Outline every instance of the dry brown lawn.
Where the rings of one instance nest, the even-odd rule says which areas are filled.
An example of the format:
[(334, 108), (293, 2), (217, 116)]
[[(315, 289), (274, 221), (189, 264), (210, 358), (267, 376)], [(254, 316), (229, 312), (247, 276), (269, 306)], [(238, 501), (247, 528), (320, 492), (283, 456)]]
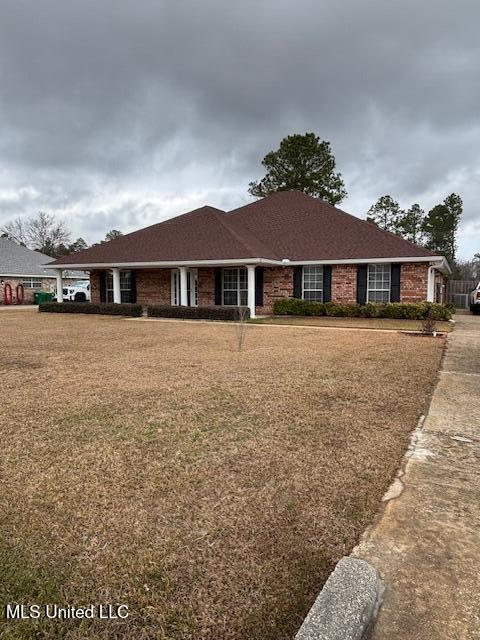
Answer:
[(237, 352), (232, 325), (150, 322), (113, 318), (22, 312), (0, 313), (0, 376), (2, 393), (0, 519), (0, 600), (84, 605), (109, 602), (129, 604), (131, 614), (126, 622), (4, 622), (0, 635), (6, 638), (277, 640), (291, 638), (335, 563), (350, 551), (379, 508), (379, 500), (392, 479), (434, 385), (444, 340), (389, 333), (339, 331), (285, 327), (249, 327), (244, 351)]

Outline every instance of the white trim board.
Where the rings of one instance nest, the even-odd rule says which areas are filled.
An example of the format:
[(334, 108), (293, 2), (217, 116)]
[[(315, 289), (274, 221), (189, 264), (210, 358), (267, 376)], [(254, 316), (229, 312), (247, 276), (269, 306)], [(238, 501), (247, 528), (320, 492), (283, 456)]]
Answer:
[(126, 268), (173, 268), (181, 266), (193, 267), (198, 266), (233, 266), (256, 265), (285, 266), (316, 265), (329, 264), (333, 265), (340, 264), (398, 263), (405, 263), (426, 262), (444, 272), (451, 273), (448, 263), (443, 256), (434, 257), (430, 256), (420, 256), (418, 257), (393, 257), (342, 259), (324, 259), (295, 261), (287, 259), (279, 260), (260, 258), (249, 258), (205, 260), (177, 261), (131, 262), (67, 264), (59, 264), (52, 266), (46, 266), (47, 269), (64, 269), (73, 270), (80, 269), (84, 270), (95, 269)]

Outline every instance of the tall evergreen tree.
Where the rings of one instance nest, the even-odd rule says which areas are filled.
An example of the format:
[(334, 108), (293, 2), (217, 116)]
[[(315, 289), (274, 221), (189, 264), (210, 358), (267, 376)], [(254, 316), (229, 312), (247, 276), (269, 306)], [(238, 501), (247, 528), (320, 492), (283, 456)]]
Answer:
[(445, 198), (443, 203), (437, 205), (430, 210), (423, 223), (422, 228), (425, 238), (425, 246), (434, 252), (445, 256), (450, 263), (454, 264), (457, 246), (456, 239), (460, 219), (463, 209), (463, 203), (461, 197), (454, 193)]
[(397, 226), (400, 235), (411, 242), (420, 244), (422, 241), (422, 227), (425, 215), (424, 211), (419, 204), (415, 203), (399, 218)]
[(105, 240), (102, 242), (107, 242), (118, 238), (122, 236), (123, 234), (120, 230), (112, 229), (106, 233)]
[(278, 149), (270, 152), (264, 158), (262, 163), (266, 170), (265, 176), (259, 182), (251, 182), (249, 186), (249, 193), (257, 197), (263, 197), (278, 191), (293, 190), (299, 190), (313, 196), (321, 198), (334, 205), (340, 203), (347, 195), (341, 174), (335, 171), (336, 164), (329, 142), (323, 141), (313, 133), (306, 133), (305, 135), (295, 134), (288, 136), (282, 140)]
[(399, 205), (390, 195), (387, 194), (380, 197), (377, 201), (369, 210), (367, 214), (367, 220), (382, 229), (390, 232), (397, 233), (399, 229), (398, 225), (400, 220), (404, 214)]

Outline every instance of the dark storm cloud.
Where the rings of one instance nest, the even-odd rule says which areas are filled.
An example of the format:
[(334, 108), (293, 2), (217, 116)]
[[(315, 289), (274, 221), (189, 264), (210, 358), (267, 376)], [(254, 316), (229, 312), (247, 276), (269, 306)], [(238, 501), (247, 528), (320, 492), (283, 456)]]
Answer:
[(337, 2), (261, 0), (232, 3), (214, 1), (107, 0), (66, 2), (62, 0), (0, 0), (0, 223), (17, 214), (31, 213), (40, 208), (67, 216), (76, 233), (94, 241), (109, 227), (131, 229), (207, 202), (226, 208), (247, 201), (247, 183), (261, 174), (260, 159), (288, 132), (312, 130), (331, 142), (350, 195), (343, 207), (361, 216), (383, 192), (390, 192), (406, 207), (416, 200), (428, 208), (454, 190), (466, 199), (461, 250), (467, 255), (480, 243), (478, 150), (480, 141), (479, 105), (480, 99), (478, 22), (480, 10), (476, 2), (464, 0), (454, 4), (440, 0), (394, 3), (350, 0)]

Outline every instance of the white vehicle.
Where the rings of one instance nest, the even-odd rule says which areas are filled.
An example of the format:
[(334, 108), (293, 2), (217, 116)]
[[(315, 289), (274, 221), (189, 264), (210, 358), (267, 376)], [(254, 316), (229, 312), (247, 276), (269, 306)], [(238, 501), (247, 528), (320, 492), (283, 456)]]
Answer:
[[(71, 285), (67, 286), (63, 288), (63, 300), (65, 301), (86, 302), (91, 300), (90, 288), (90, 284), (88, 281), (84, 281), (80, 280), (75, 282)], [(53, 301), (57, 301), (56, 290)]]
[(471, 292), (470, 297), (470, 311), (475, 315), (480, 315), (480, 281), (476, 288)]

